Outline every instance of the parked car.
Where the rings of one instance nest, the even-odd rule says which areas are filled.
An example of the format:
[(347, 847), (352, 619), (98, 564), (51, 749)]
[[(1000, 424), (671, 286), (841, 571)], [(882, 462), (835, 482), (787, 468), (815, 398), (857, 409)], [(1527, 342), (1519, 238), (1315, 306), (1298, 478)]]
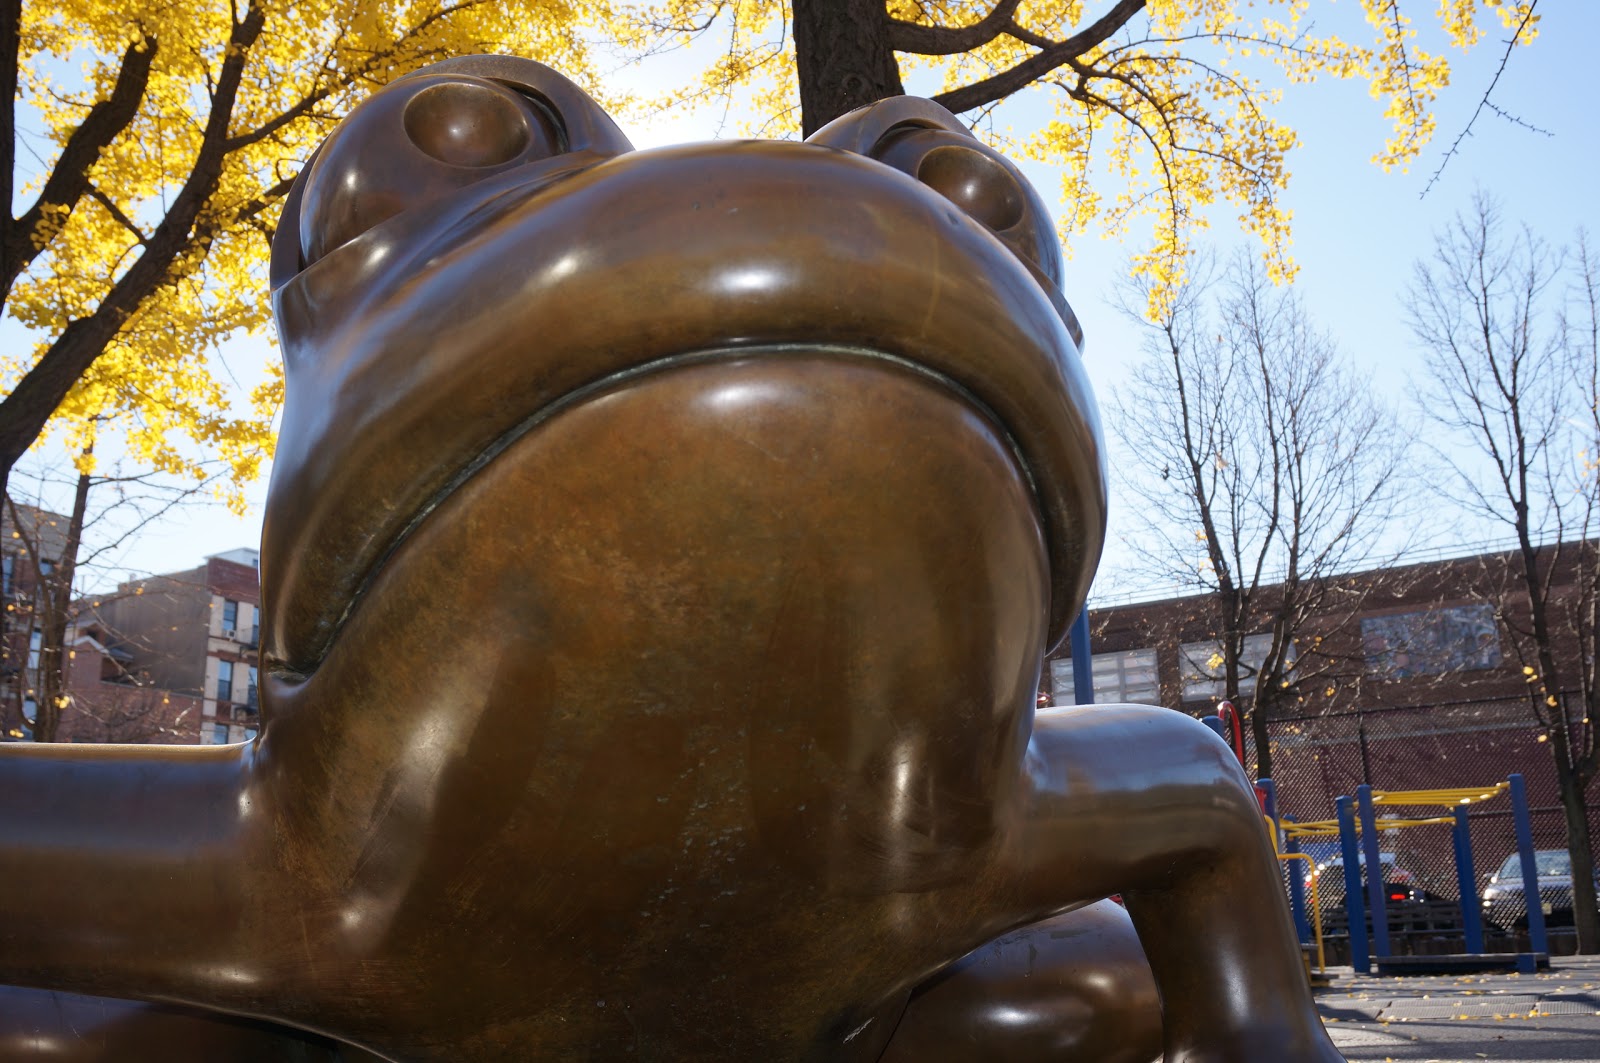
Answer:
[[(1385, 912), (1390, 932), (1437, 934), (1443, 932), (1460, 931), (1460, 910), (1458, 905), (1423, 889), (1409, 870), (1399, 864), (1394, 853), (1380, 851), (1385, 897)], [(1323, 914), (1324, 932), (1332, 934), (1348, 933), (1349, 919), (1345, 893), (1343, 857), (1335, 857), (1317, 865), (1314, 875), (1317, 887), (1317, 899)], [(1365, 853), (1361, 857), (1364, 907), (1366, 900)], [(1366, 911), (1366, 922), (1371, 925), (1371, 911)]]
[[(1512, 853), (1491, 876), (1482, 896), (1482, 907), (1485, 920), (1505, 930), (1527, 929), (1528, 917), (1521, 860), (1518, 853)], [(1546, 849), (1534, 853), (1542, 909), (1547, 926), (1573, 926), (1573, 889), (1572, 868), (1568, 851), (1560, 849)]]
[[(1344, 904), (1345, 882), (1342, 855), (1319, 863), (1306, 881), (1308, 893), (1314, 877), (1317, 890), (1318, 902), (1324, 910)], [(1379, 852), (1387, 900), (1401, 902), (1414, 899), (1415, 877), (1406, 869), (1398, 864), (1396, 854), (1389, 852)], [(1364, 888), (1366, 883), (1365, 853), (1359, 853), (1358, 857)]]

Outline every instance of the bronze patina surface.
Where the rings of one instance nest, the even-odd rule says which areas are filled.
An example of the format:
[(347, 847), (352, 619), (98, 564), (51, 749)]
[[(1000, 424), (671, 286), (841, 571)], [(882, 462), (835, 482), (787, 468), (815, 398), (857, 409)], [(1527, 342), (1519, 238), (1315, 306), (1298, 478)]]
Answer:
[[(252, 745), (217, 748), (0, 748), (1, 982), (161, 1004), (115, 1010), (129, 1058), (205, 1059), (204, 1037), (274, 1038), (283, 1058), (319, 1059), (333, 1041), (392, 1060), (1033, 1060), (1276, 1063), (1338, 1060), (1312, 1009), (1273, 857), (1250, 786), (1222, 743), (1186, 715), (1134, 705), (1034, 712), (1041, 658), (1079, 608), (1101, 549), (1105, 501), (1100, 435), (1048, 213), (1018, 170), (931, 102), (894, 99), (844, 117), (805, 143), (729, 142), (636, 153), (595, 103), (546, 67), (509, 58), (448, 61), (389, 87), (346, 119), (301, 178), (280, 225), (271, 268), (289, 391), (263, 541), (263, 732)], [(39, 1019), (39, 996), (17, 991), (0, 1008)], [(1128, 913), (1093, 902), (1120, 892)]]

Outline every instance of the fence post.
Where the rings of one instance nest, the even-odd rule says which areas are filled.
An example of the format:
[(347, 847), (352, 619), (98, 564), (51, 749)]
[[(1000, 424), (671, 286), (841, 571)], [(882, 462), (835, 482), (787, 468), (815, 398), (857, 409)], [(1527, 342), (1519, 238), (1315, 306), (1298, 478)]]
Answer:
[(1361, 881), (1358, 850), (1350, 796), (1341, 796), (1336, 799), (1336, 813), (1339, 825), (1345, 884), (1345, 899), (1348, 918), (1352, 968), (1359, 973), (1370, 973), (1371, 967), (1366, 930), (1365, 908), (1361, 896)]
[(1465, 951), (1469, 954), (1482, 954), (1484, 949), (1480, 896), (1477, 889), (1475, 869), (1471, 847), (1468, 806), (1458, 805), (1454, 810), (1453, 840), (1465, 941)]
[(1367, 894), (1370, 904), (1374, 955), (1381, 958), (1391, 955), (1386, 912), (1386, 890), (1370, 786), (1364, 783), (1356, 788), (1361, 823), (1362, 843), (1366, 864)]
[(1079, 705), (1089, 705), (1094, 703), (1094, 690), (1088, 613), (1086, 604), (1071, 626), (1069, 638), (1074, 680), (1074, 702)]
[(1531, 820), (1523, 776), (1519, 773), (1513, 773), (1508, 777), (1516, 835), (1521, 862), (1524, 893), (1527, 911), (1530, 948), (1533, 953), (1548, 953), (1548, 945), (1531, 826)]

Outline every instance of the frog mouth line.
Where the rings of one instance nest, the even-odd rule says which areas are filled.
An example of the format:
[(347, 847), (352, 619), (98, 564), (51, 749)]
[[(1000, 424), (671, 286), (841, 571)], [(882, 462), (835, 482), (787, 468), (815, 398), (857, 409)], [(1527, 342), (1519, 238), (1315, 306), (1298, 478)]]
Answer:
[[(947, 375), (911, 359), (864, 347), (822, 344), (785, 343), (745, 347), (719, 347), (664, 357), (614, 372), (568, 392), (517, 422), (464, 464), (413, 512), (375, 552), (370, 564), (331, 627), (327, 643), (330, 649), (390, 562), (432, 514), (506, 451), (560, 414), (629, 383), (672, 369), (717, 362), (728, 362), (799, 355), (823, 355), (893, 366), (937, 385), (978, 413), (1001, 438), (1043, 514), (1037, 482), (1024, 453), (999, 416), (980, 398)], [(266, 662), (269, 674), (286, 681), (303, 681), (317, 670), (300, 671), (276, 660)]]

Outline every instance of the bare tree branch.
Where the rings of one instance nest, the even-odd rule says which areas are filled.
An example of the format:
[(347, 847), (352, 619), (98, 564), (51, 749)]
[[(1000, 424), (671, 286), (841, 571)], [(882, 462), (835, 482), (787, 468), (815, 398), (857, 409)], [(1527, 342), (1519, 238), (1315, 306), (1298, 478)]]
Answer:
[(1441, 159), (1418, 198), (1425, 198), (1438, 181), (1452, 158), (1459, 153), (1462, 142), (1471, 134), (1473, 127), (1483, 110), (1487, 109), (1513, 123), (1533, 131), (1548, 136), (1552, 134), (1508, 114), (1490, 102), (1490, 98), (1507, 65), (1512, 52), (1532, 19), (1538, 0), (1532, 0), (1506, 46), (1500, 62), (1471, 117)]
[(1145, 7), (1145, 0), (1120, 0), (1112, 8), (1085, 29), (1042, 50), (1002, 72), (965, 86), (937, 95), (933, 99), (953, 112), (960, 113), (1007, 97), (1062, 66), (1066, 66), (1105, 42)]
[(931, 55), (951, 55), (976, 49), (1014, 28), (1014, 16), (1021, 0), (1000, 0), (993, 9), (979, 21), (963, 27), (929, 26), (890, 18), (889, 43), (895, 51)]

